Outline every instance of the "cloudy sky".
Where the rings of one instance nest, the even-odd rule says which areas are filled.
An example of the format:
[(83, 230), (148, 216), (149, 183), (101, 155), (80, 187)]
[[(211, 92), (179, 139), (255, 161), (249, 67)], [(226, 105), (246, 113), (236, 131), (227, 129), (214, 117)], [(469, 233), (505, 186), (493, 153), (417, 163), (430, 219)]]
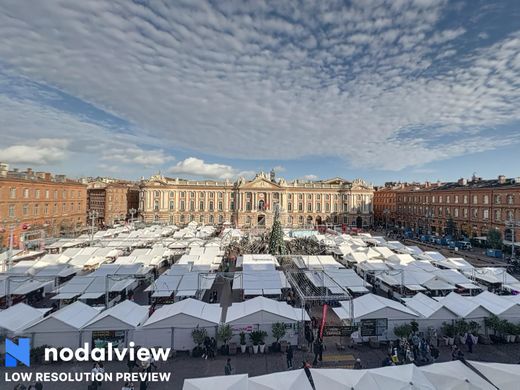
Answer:
[(232, 178), (274, 168), (285, 178), (363, 177), (377, 184), (389, 180), (449, 180), (475, 173), (485, 177), (520, 175), (520, 1), (465, 0), (249, 1), (198, 1), (121, 0), (57, 1), (3, 0), (0, 15), (0, 160), (20, 168), (27, 167), (72, 175), (103, 175), (135, 179), (159, 171), (170, 176)]

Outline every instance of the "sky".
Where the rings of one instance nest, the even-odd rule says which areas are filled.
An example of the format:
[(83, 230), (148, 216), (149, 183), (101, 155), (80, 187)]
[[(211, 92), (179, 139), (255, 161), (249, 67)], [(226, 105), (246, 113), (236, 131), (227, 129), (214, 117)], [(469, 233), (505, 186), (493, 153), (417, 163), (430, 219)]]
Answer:
[(449, 181), (474, 174), (488, 179), (501, 174), (514, 178), (520, 175), (520, 1), (466, 0), (251, 1), (67, 0), (3, 0), (0, 15), (0, 160), (13, 166), (76, 176), (105, 176), (136, 179), (158, 173), (172, 177), (234, 179), (274, 168), (279, 176), (289, 179), (362, 178), (377, 185), (389, 181)]

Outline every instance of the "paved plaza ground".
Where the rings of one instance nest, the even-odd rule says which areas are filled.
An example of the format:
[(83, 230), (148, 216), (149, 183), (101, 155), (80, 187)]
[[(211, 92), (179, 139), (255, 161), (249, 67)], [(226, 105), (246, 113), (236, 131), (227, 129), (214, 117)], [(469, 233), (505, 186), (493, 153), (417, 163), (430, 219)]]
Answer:
[[(184, 379), (189, 378), (223, 375), (226, 357), (220, 355), (214, 360), (204, 360), (200, 358), (191, 358), (187, 356), (179, 356), (169, 361), (158, 365), (158, 371), (163, 372), (169, 371), (173, 373), (170, 383), (151, 383), (147, 389), (154, 390), (182, 390)], [(331, 368), (336, 367), (349, 368), (351, 364), (356, 358), (360, 358), (364, 368), (373, 368), (381, 366), (381, 362), (386, 354), (386, 349), (372, 349), (367, 346), (360, 346), (355, 349), (349, 349), (339, 352), (331, 348), (324, 352), (324, 357), (323, 367)], [(231, 357), (234, 373), (245, 373), (254, 376), (286, 370), (286, 364), (285, 355), (281, 353), (273, 353), (262, 355), (243, 356), (239, 354)], [(477, 345), (473, 354), (466, 353), (466, 359), (473, 360), (508, 363), (518, 363), (520, 359), (520, 344), (508, 344), (504, 345)], [(90, 371), (91, 365), (87, 363), (76, 364), (68, 363), (69, 364), (34, 366), (29, 370), (38, 371), (75, 372)], [(44, 390), (53, 390), (88, 389), (88, 384), (54, 383), (48, 383), (44, 385)], [(294, 355), (294, 366), (299, 366), (303, 360), (312, 361), (313, 357), (311, 353), (298, 351)], [(125, 363), (108, 363), (105, 368), (110, 372), (127, 372)], [(442, 346), (439, 362), (451, 360), (450, 348)], [(101, 390), (120, 390), (123, 383), (104, 383)], [(2, 371), (0, 378), (0, 390), (13, 390), (14, 384), (3, 383), (4, 375)], [(20, 367), (15, 371), (28, 371), (29, 369)], [(7, 370), (2, 367), (1, 371)], [(136, 390), (140, 387), (136, 386)]]

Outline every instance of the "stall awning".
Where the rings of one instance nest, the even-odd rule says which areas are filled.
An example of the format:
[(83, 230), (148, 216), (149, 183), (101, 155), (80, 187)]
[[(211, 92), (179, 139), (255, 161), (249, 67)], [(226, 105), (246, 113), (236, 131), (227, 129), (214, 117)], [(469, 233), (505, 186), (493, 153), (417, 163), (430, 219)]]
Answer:
[(423, 291), (427, 289), (419, 285), (415, 285), (411, 284), (413, 285), (406, 285), (405, 287), (410, 290), (413, 291)]
[(53, 300), (63, 300), (72, 299), (79, 295), (78, 293), (60, 293), (51, 298)]
[(80, 296), (78, 299), (97, 299), (106, 294), (103, 292), (92, 292), (90, 293), (86, 293)]

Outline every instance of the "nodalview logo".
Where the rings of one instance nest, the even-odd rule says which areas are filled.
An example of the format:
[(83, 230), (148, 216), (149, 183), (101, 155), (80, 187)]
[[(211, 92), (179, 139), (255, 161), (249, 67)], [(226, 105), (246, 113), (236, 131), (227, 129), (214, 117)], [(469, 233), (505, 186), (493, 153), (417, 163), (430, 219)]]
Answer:
[(6, 338), (5, 349), (6, 353), (5, 360), (5, 367), (16, 367), (18, 362), (23, 363), (25, 366), (30, 367), (30, 338), (19, 338), (17, 344), (10, 340)]

